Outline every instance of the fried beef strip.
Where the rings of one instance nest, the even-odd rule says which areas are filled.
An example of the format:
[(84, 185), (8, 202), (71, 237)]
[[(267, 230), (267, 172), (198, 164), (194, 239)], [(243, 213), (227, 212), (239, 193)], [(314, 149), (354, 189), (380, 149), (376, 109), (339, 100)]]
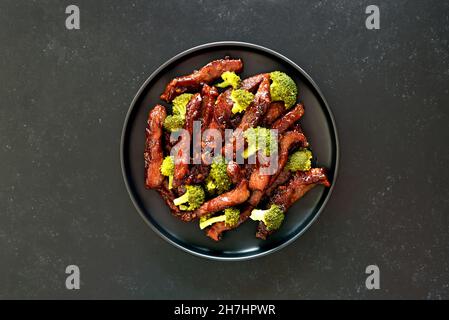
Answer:
[(237, 73), (241, 72), (243, 68), (243, 62), (239, 59), (221, 59), (210, 62), (199, 70), (191, 74), (175, 78), (167, 85), (163, 93), (160, 97), (163, 101), (170, 102), (177, 96), (189, 90), (198, 90), (203, 83), (209, 84), (220, 77), (225, 71), (232, 71)]
[(186, 107), (186, 119), (185, 128), (189, 133), (192, 137), (193, 133), (193, 129), (194, 121), (200, 120), (199, 119), (202, 113), (201, 111), (202, 103), (202, 99), (200, 93), (196, 93), (190, 100)]
[(189, 173), (190, 154), (184, 154), (184, 152), (190, 151), (190, 137), (181, 136), (179, 141), (176, 145), (176, 147), (179, 147), (175, 156), (174, 174), (173, 179), (173, 187), (177, 187), (183, 184), (185, 179)]
[(246, 179), (242, 179), (235, 189), (222, 194), (206, 202), (199, 208), (193, 212), (187, 212), (182, 215), (182, 220), (186, 221), (190, 221), (194, 219), (205, 215), (214, 213), (225, 209), (234, 206), (238, 205), (246, 201), (250, 195), (248, 188), (248, 182)]
[(285, 183), (291, 178), (292, 174), (292, 172), (288, 170), (282, 170), (277, 177), (268, 187), (265, 191), (265, 195), (267, 196), (271, 196), (273, 192), (277, 189), (277, 187)]
[(269, 76), (269, 74), (260, 74), (249, 77), (243, 80), (240, 85), (240, 89), (243, 89), (254, 93), (257, 89), (260, 84), (264, 79), (265, 78)]
[(270, 106), (269, 106), (267, 111), (265, 114), (262, 122), (266, 127), (270, 127), (279, 117), (283, 115), (286, 109), (285, 108), (284, 103), (279, 101), (274, 101), (276, 102), (271, 102)]
[(271, 102), (270, 87), (269, 74), (264, 75), (263, 79), (258, 89), (253, 101), (247, 109), (238, 128), (244, 131), (251, 127), (256, 127), (259, 123), (264, 115), (269, 106)]
[(162, 184), (161, 184), (157, 190), (158, 192), (164, 200), (167, 205), (175, 216), (179, 217), (181, 213), (180, 209), (175, 205), (174, 205), (173, 201), (176, 197), (172, 190), (169, 190), (168, 186), (168, 182), (165, 178)]
[(280, 134), (284, 132), (288, 129), (302, 117), (304, 113), (304, 109), (303, 105), (299, 103), (293, 109), (288, 112), (283, 116), (273, 123), (275, 124), (272, 125), (272, 129), (276, 129), (278, 130), (278, 134)]
[(203, 183), (209, 174), (210, 170), (210, 167), (206, 165), (200, 164), (195, 164), (193, 165), (192, 165), (189, 171), (189, 173), (184, 182), (187, 185), (198, 184)]
[(227, 174), (230, 178), (233, 184), (237, 184), (244, 178), (243, 173), (240, 167), (236, 162), (233, 161), (229, 161), (227, 165)]
[(218, 91), (216, 87), (207, 85), (208, 84), (204, 84), (202, 90), (202, 126), (202, 132), (206, 129), (207, 129), (214, 116), (214, 110), (215, 102), (218, 96)]
[(161, 185), (165, 177), (161, 174), (160, 169), (164, 156), (163, 157), (162, 136), (163, 132), (162, 128), (166, 115), (165, 107), (161, 105), (156, 105), (150, 112), (148, 118), (146, 132), (146, 136), (144, 156), (145, 164), (145, 184), (146, 188), (154, 189)]
[[(281, 207), (286, 212), (292, 205), (306, 194), (310, 190), (317, 185), (321, 184), (327, 187), (331, 186), (329, 181), (328, 181), (325, 169), (321, 168), (312, 168), (311, 170), (304, 172), (301, 171), (295, 172), (292, 178), (285, 185), (278, 187), (275, 193), (270, 200), (270, 204), (275, 204)], [(260, 221), (256, 235), (257, 238), (264, 239), (273, 232), (268, 230), (263, 222)]]
[(231, 96), (232, 89), (228, 89), (220, 94), (217, 99), (214, 109), (214, 116), (215, 120), (223, 129), (231, 127), (231, 121), (230, 123), (231, 115), (231, 110), (233, 106), (233, 102)]
[(223, 232), (237, 228), (239, 226), (248, 219), (251, 213), (251, 212), (254, 208), (251, 204), (246, 204), (243, 208), (240, 215), (237, 225), (231, 227), (225, 224), (225, 222), (218, 222), (214, 224), (209, 228), (207, 230), (206, 235), (212, 239), (216, 241), (222, 240), (221, 239)]

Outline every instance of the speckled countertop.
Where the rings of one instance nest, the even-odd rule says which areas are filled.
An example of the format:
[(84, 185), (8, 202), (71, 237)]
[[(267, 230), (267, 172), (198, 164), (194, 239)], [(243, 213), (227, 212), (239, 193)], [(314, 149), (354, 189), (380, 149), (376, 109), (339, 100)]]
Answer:
[[(380, 9), (380, 30), (366, 30), (365, 23), (367, 3), (350, 1), (76, 1), (81, 11), (81, 30), (69, 31), (65, 28), (65, 5), (59, 1), (8, 1), (0, 5), (0, 298), (335, 298), (449, 298), (449, 193), (447, 164), (449, 159), (449, 3), (442, 1), (375, 1)], [(222, 40), (237, 40), (255, 43), (277, 50), (304, 68), (320, 86), (335, 115), (341, 142), (341, 166), (336, 188), (323, 214), (301, 238), (283, 250), (256, 260), (234, 263), (208, 261), (185, 253), (164, 241), (145, 224), (131, 203), (122, 180), (119, 156), (121, 129), (130, 101), (148, 75), (170, 57), (195, 45)], [(81, 268), (81, 289), (70, 291), (65, 288), (65, 266), (75, 264)], [(371, 264), (379, 265), (381, 275), (381, 289), (369, 291), (365, 286), (365, 267)]]

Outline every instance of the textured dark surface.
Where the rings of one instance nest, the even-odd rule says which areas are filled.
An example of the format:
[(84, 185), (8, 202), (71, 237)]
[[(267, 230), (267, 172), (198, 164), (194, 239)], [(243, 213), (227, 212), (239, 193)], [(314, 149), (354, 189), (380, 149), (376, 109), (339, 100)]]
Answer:
[[(76, 1), (81, 10), (81, 31), (67, 31), (64, 25), (66, 4), (58, 1), (10, 1), (0, 3), (0, 298), (401, 298), (449, 298), (449, 188), (447, 184), (449, 99), (449, 3), (442, 1), (377, 1), (381, 11), (381, 30), (373, 31), (365, 29), (365, 8), (369, 3), (349, 1), (147, 1)], [(122, 180), (119, 157), (119, 143), (123, 121), (131, 99), (147, 76), (164, 61), (181, 51), (199, 44), (221, 40), (239, 40), (255, 43), (277, 50), (303, 67), (320, 86), (336, 117), (341, 143), (341, 166), (336, 188), (324, 212), (311, 228), (293, 244), (272, 255), (252, 261), (234, 263), (214, 262), (191, 256), (163, 241), (143, 222), (130, 201)], [(380, 265), (382, 289), (369, 292), (365, 287), (365, 267), (370, 264)], [(81, 268), (81, 290), (65, 290), (65, 266), (75, 264)]]

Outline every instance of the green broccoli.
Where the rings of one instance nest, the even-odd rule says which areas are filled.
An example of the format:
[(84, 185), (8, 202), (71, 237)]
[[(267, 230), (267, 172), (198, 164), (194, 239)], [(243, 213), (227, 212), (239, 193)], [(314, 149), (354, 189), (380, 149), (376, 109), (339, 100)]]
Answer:
[(227, 71), (221, 75), (221, 77), (224, 81), (216, 85), (216, 86), (220, 88), (224, 88), (230, 86), (231, 86), (235, 89), (239, 87), (241, 79), (240, 78), (235, 72)]
[(277, 149), (277, 139), (272, 134), (271, 130), (263, 127), (258, 127), (256, 128), (249, 128), (244, 132), (244, 136), (247, 140), (248, 144), (248, 148), (243, 152), (243, 158), (246, 159), (254, 154), (259, 150), (263, 150), (263, 151), (266, 156), (270, 156), (270, 149)]
[(209, 175), (206, 179), (206, 183), (205, 186), (207, 191), (211, 194), (216, 193), (221, 194), (229, 190), (232, 184), (231, 180), (227, 174), (227, 165), (225, 159), (222, 157), (214, 159), (211, 165), (211, 169)]
[(307, 171), (311, 169), (311, 165), (312, 153), (309, 149), (302, 148), (292, 154), (291, 154), (285, 167), (286, 170), (295, 171)]
[(266, 210), (254, 209), (251, 213), (250, 218), (255, 221), (262, 221), (266, 226), (268, 231), (277, 230), (281, 225), (283, 221), (285, 216), (283, 210), (277, 205), (273, 204), (270, 208)]
[(217, 188), (217, 185), (216, 185), (214, 180), (210, 174), (206, 179), (205, 182), (205, 187), (206, 191), (210, 194), (214, 194)]
[(231, 92), (231, 98), (233, 102), (233, 106), (231, 110), (233, 114), (242, 112), (246, 110), (246, 109), (254, 99), (254, 94), (248, 91), (241, 89), (236, 89)]
[(185, 122), (183, 117), (182, 117), (178, 115), (168, 115), (164, 121), (164, 128), (169, 131), (172, 132), (176, 131), (182, 128), (183, 127)]
[(173, 107), (173, 114), (176, 115), (182, 116), (183, 119), (185, 119), (186, 109), (186, 107), (189, 102), (193, 96), (194, 95), (189, 93), (185, 93), (178, 96), (172, 101)]
[[(178, 205), (181, 210), (185, 210), (189, 211), (194, 210), (201, 206), (201, 204), (203, 204), (205, 200), (205, 194), (203, 188), (200, 186), (195, 185), (191, 186), (187, 185), (186, 188), (186, 192), (181, 196), (173, 200), (173, 202), (177, 207)], [(183, 205), (187, 203), (189, 204), (187, 205)]]
[(172, 189), (172, 185), (174, 172), (174, 160), (172, 156), (168, 156), (166, 157), (165, 157), (160, 168), (162, 175), (169, 177), (169, 189)]
[(185, 93), (180, 95), (173, 100), (173, 105), (172, 107), (173, 111), (173, 115), (167, 116), (164, 122), (164, 128), (169, 131), (173, 132), (178, 130), (184, 126), (185, 122), (186, 107), (193, 95), (194, 94)]
[(200, 229), (203, 229), (217, 222), (221, 222), (224, 221), (226, 225), (231, 227), (236, 225), (238, 222), (240, 215), (240, 210), (236, 208), (231, 207), (224, 210), (224, 214), (219, 216), (212, 217), (209, 215), (204, 216), (200, 218)]
[(270, 78), (272, 81), (270, 88), (271, 97), (272, 101), (283, 101), (286, 109), (290, 108), (295, 104), (298, 92), (297, 87), (293, 79), (286, 74), (282, 72), (278, 71), (270, 72)]

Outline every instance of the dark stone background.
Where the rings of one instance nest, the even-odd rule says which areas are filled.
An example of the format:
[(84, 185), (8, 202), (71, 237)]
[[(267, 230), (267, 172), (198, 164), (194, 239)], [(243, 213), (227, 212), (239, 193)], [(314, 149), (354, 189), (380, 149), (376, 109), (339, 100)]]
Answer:
[[(210, 1), (8, 1), (0, 5), (0, 298), (293, 298), (449, 298), (449, 189), (448, 185), (449, 55), (449, 3), (444, 1)], [(341, 147), (341, 166), (336, 188), (324, 212), (312, 227), (292, 245), (269, 256), (250, 261), (230, 263), (209, 261), (189, 255), (162, 240), (143, 222), (130, 201), (122, 179), (119, 157), (119, 145), (123, 121), (131, 100), (146, 77), (162, 63), (179, 52), (199, 44), (222, 40), (240, 40), (262, 45), (278, 51), (302, 66), (318, 83), (333, 110), (339, 130)], [(81, 9), (81, 31), (68, 31), (65, 27), (65, 6), (76, 3)], [(76, 263), (81, 269), (81, 291), (65, 290), (65, 266)], [(371, 32), (365, 28), (365, 7), (376, 3), (381, 9), (381, 30)], [(376, 263), (381, 269), (381, 290), (369, 291), (365, 288), (365, 267)]]

